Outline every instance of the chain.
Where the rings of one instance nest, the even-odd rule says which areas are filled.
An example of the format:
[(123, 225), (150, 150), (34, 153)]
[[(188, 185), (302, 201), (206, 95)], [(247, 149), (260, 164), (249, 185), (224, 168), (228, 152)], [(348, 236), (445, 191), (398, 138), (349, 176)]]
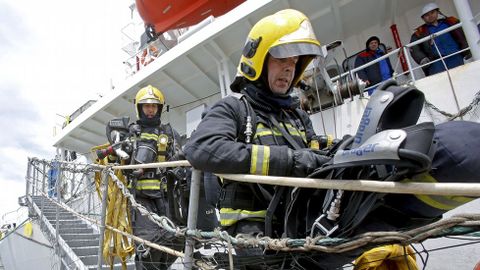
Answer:
[[(317, 251), (329, 253), (341, 253), (349, 251), (372, 244), (380, 245), (385, 244), (398, 243), (405, 245), (421, 242), (429, 238), (446, 236), (453, 234), (471, 234), (471, 236), (480, 237), (480, 214), (467, 214), (457, 215), (450, 218), (441, 220), (419, 228), (401, 232), (371, 232), (358, 235), (353, 238), (331, 238), (322, 236), (314, 237), (307, 237), (304, 239), (294, 239), (288, 238), (276, 239), (268, 237), (264, 237), (260, 235), (256, 237), (240, 234), (235, 237), (230, 236), (226, 231), (215, 230), (211, 232), (205, 232), (198, 230), (188, 230), (184, 228), (177, 227), (171, 220), (164, 216), (159, 216), (155, 213), (150, 212), (143, 206), (135, 201), (133, 196), (128, 189), (116, 176), (111, 167), (104, 167), (105, 171), (128, 199), (133, 207), (139, 211), (142, 215), (146, 215), (149, 219), (160, 227), (174, 234), (178, 237), (191, 237), (198, 241), (213, 240), (221, 240), (226, 246), (249, 247), (262, 247), (265, 249), (281, 251)], [(154, 248), (171, 254), (176, 256), (183, 257), (183, 253), (158, 245), (108, 226), (105, 227), (108, 229), (114, 231)], [(98, 221), (86, 217), (50, 199), (53, 202), (70, 212), (81, 218), (89, 221), (98, 224)], [(201, 264), (202, 262), (196, 260), (196, 264)], [(40, 192), (45, 196), (44, 192)]]
[(457, 118), (465, 116), (465, 115), (480, 103), (480, 91), (478, 91), (475, 95), (475, 96), (471, 103), (467, 106), (463, 108), (456, 114), (452, 114), (441, 110), (437, 107), (431, 103), (429, 101), (425, 100), (425, 106), (447, 117), (448, 117), (448, 121), (451, 121)]

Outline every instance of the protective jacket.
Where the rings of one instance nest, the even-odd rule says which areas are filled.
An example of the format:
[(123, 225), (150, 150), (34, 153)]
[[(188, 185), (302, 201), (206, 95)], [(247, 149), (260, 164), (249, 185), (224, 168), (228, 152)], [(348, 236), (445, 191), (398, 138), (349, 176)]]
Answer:
[[(357, 73), (362, 80), (366, 80), (370, 81), (370, 85), (374, 85), (378, 83), (391, 77), (393, 73), (393, 69), (391, 65), (390, 60), (388, 58), (378, 63), (372, 65), (362, 70)], [(355, 61), (355, 67), (358, 67), (370, 62), (386, 54), (382, 51), (378, 50), (378, 52), (367, 50), (358, 55)], [(383, 64), (385, 68), (384, 72), (386, 76), (382, 77), (382, 70)]]
[[(167, 216), (175, 221), (175, 212), (173, 192), (174, 181), (178, 179), (169, 179), (170, 173), (170, 169), (166, 170), (161, 170), (154, 168), (144, 169), (134, 182), (132, 186), (135, 190), (136, 201), (146, 208), (148, 211), (153, 212), (160, 216)], [(140, 131), (136, 142), (137, 146), (137, 150), (134, 154), (135, 163), (143, 163), (141, 164), (167, 161), (171, 160), (180, 148), (178, 144), (178, 134), (169, 124), (153, 125), (145, 125), (140, 122)], [(136, 210), (132, 208), (133, 222), (133, 230), (134, 234), (142, 238), (165, 245), (178, 250), (182, 250), (182, 242), (173, 235), (160, 228), (146, 217), (142, 215)], [(137, 252), (136, 261), (137, 268), (146, 269), (167, 269), (176, 259), (176, 257), (147, 247), (141, 244), (136, 247)]]
[[(310, 143), (315, 136), (310, 119), (306, 113), (292, 106), (273, 106), (267, 99), (273, 95), (263, 91), (252, 83), (246, 83), (241, 90), (242, 97), (229, 96), (216, 103), (206, 115), (185, 146), (186, 157), (195, 168), (216, 173), (232, 173), (287, 176), (292, 174), (289, 170), (293, 161), (288, 150), (293, 148), (284, 137), (277, 125), (282, 126), (291, 136), (295, 142), (303, 148), (307, 148)], [(225, 180), (223, 180), (223, 192), (219, 199), (221, 226), (231, 226), (240, 220), (263, 221), (266, 215), (266, 211), (274, 193), (273, 187), (256, 184), (248, 184)], [(248, 129), (248, 124), (252, 125), (251, 143), (247, 143)], [(252, 122), (247, 121), (248, 117), (252, 117)]]
[[(427, 41), (412, 47), (411, 52), (412, 56), (417, 63), (421, 63), (422, 59), (427, 58), (432, 61), (440, 57), (434, 48), (432, 41)], [(443, 36), (448, 35), (457, 43), (459, 50), (467, 48), (468, 46), (465, 36), (461, 28), (458, 28), (443, 35)], [(413, 42), (432, 34), (429, 29), (428, 24), (423, 24), (415, 30), (416, 31), (412, 34), (410, 42)], [(460, 21), (456, 18), (452, 16), (443, 19), (439, 19), (438, 22), (440, 24), (444, 23), (450, 26), (457, 24)], [(428, 66), (423, 68), (426, 75), (431, 75), (429, 71)], [(464, 56), (466, 56), (471, 52), (467, 51), (461, 54)], [(435, 41), (438, 43), (438, 40)]]
[[(139, 137), (137, 140), (137, 152), (135, 158), (136, 163), (142, 163), (142, 164), (168, 161), (173, 157), (176, 150), (180, 148), (175, 139), (175, 132), (171, 127), (172, 126), (163, 124), (155, 127), (141, 125), (141, 132)], [(167, 189), (165, 174), (154, 168), (144, 169), (143, 174), (139, 176), (135, 186), (137, 191), (137, 195), (152, 198), (159, 198), (164, 197), (164, 193)], [(144, 151), (141, 149), (149, 149)]]

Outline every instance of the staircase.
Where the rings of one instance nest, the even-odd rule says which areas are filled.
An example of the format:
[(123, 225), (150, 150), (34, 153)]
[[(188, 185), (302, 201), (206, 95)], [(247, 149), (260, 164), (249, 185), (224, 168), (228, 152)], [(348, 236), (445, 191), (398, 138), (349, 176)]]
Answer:
[[(58, 226), (59, 242), (62, 249), (62, 243), (65, 243), (64, 252), (74, 264), (73, 269), (79, 268), (91, 270), (92, 269), (97, 269), (99, 245), (99, 233), (81, 219), (66, 210), (62, 208), (58, 208), (59, 214)], [(57, 205), (44, 197), (38, 196), (33, 196), (32, 201), (35, 206), (32, 206), (39, 216), (44, 215), (42, 222), (48, 223), (47, 227), (53, 235), (53, 239), (55, 239), (57, 223), (56, 221), (57, 215)], [(136, 269), (132, 261), (127, 264), (127, 269), (132, 270)], [(121, 264), (117, 262), (112, 269), (122, 269)], [(102, 269), (110, 269), (109, 265), (102, 265)], [(64, 258), (61, 259), (65, 262)]]

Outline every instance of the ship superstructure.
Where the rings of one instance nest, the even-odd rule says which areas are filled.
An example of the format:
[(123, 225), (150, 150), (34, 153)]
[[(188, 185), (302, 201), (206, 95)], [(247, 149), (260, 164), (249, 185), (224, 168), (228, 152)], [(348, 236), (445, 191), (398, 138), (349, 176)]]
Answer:
[[(350, 58), (363, 48), (364, 41), (371, 35), (378, 35), (385, 44), (395, 45), (390, 26), (394, 25), (404, 47), (394, 48), (388, 57), (394, 66), (398, 82), (413, 84), (425, 93), (429, 106), (425, 107), (421, 120), (439, 122), (454, 118), (479, 122), (478, 106), (479, 94), (480, 47), (479, 42), (470, 44), (473, 55), (471, 62), (455, 69), (432, 76), (426, 77), (410, 56), (408, 40), (413, 28), (420, 24), (419, 11), (427, 1), (390, 1), (358, 0), (332, 1), (257, 0), (244, 2), (224, 15), (216, 18), (210, 17), (188, 29), (169, 29), (158, 40), (149, 42), (146, 36), (128, 44), (132, 55), (122, 63), (127, 67), (126, 79), (111, 92), (74, 117), (55, 137), (54, 146), (58, 148), (63, 160), (67, 159), (66, 153), (74, 152), (87, 157), (81, 162), (61, 165), (57, 168), (65, 180), (62, 185), (48, 186), (48, 172), (56, 168), (53, 162), (33, 158), (29, 160), (29, 170), (27, 174), (27, 194), (19, 203), (29, 207), (31, 220), (19, 225), (24, 233), (11, 233), (1, 242), (2, 260), (7, 269), (30, 269), (35, 264), (37, 269), (94, 269), (102, 267), (101, 252), (98, 247), (103, 233), (98, 225), (105, 210), (94, 186), (93, 175), (98, 168), (86, 164), (91, 163), (90, 148), (106, 142), (105, 125), (112, 118), (126, 116), (135, 119), (132, 101), (136, 92), (148, 84), (161, 87), (167, 101), (167, 110), (162, 119), (188, 138), (198, 122), (204, 109), (230, 93), (229, 86), (236, 73), (236, 67), (249, 29), (261, 18), (278, 10), (289, 8), (297, 9), (303, 12), (310, 18), (317, 37), (324, 43), (325, 65), (314, 65), (306, 72), (306, 81), (312, 88), (313, 100), (310, 104), (311, 118), (317, 133), (341, 137), (346, 134), (354, 134), (361, 120), (362, 113), (369, 98), (363, 92), (365, 87), (357, 78)], [(462, 21), (473, 19), (465, 17), (464, 9), (480, 14), (480, 5), (474, 1), (439, 1), (443, 12), (461, 17)], [(23, 261), (17, 250), (33, 250), (38, 250), (30, 261)], [(147, 59), (152, 50), (150, 44), (158, 49), (154, 57)], [(404, 55), (407, 66), (404, 70), (398, 54)], [(92, 219), (85, 220), (71, 212), (79, 213)], [(122, 269), (117, 259), (115, 269)], [(183, 269), (183, 260), (176, 267)], [(28, 231), (43, 232), (29, 235)], [(129, 260), (128, 268), (134, 267)]]

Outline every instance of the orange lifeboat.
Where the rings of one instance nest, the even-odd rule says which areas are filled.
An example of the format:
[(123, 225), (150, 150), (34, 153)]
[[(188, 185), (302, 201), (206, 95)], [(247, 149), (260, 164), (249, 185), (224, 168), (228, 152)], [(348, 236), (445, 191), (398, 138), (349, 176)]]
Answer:
[(153, 27), (155, 33), (162, 33), (168, 30), (187, 27), (198, 23), (209, 16), (212, 15), (216, 17), (224, 14), (245, 1), (246, 0), (200, 0), (196, 1), (188, 0), (175, 0), (171, 1), (159, 0), (136, 0), (136, 5), (139, 13), (147, 27)]

